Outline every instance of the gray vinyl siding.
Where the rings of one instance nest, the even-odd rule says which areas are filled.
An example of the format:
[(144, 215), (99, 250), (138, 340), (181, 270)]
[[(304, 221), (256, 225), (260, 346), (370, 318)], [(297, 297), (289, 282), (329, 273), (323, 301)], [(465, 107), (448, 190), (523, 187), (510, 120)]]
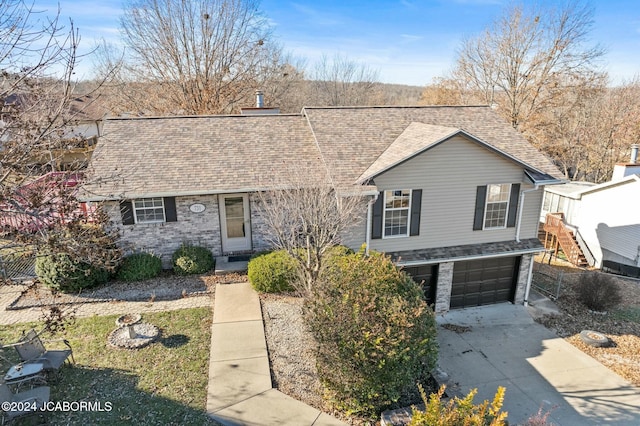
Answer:
[[(515, 239), (515, 228), (473, 231), (473, 227), (476, 187), (480, 185), (508, 183), (521, 183), (523, 179), (523, 168), (512, 161), (501, 156), (462, 136), (457, 136), (413, 158), (378, 176), (373, 180), (380, 191), (403, 189), (423, 189), (420, 236), (388, 238), (372, 240), (371, 247), (376, 250), (389, 251), (441, 247), (509, 240)], [(541, 191), (528, 194), (525, 206), (527, 211), (523, 213), (524, 225), (521, 231), (521, 238), (534, 237), (540, 210)], [(522, 189), (529, 189), (524, 184)]]
[[(539, 188), (538, 190), (526, 193), (524, 201), (524, 206), (522, 218), (522, 223), (520, 231), (520, 239), (536, 238), (538, 236), (539, 222), (539, 214), (541, 207), (542, 200), (544, 192), (543, 188)], [(533, 185), (528, 185), (522, 184), (521, 188), (521, 192), (527, 190), (533, 189)]]

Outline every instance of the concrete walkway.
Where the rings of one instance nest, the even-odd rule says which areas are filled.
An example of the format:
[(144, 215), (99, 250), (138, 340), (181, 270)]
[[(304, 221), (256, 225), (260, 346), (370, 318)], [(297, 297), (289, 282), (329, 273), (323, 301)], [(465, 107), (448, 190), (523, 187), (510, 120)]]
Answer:
[[(482, 307), (451, 311), (438, 317), (439, 367), (449, 374), (449, 389), (455, 393), (465, 395), (473, 388), (479, 389), (474, 401), (492, 400), (498, 386), (507, 387), (503, 409), (507, 411), (509, 424), (522, 424), (541, 409), (543, 413), (550, 412), (548, 421), (560, 426), (589, 425), (640, 425), (640, 388), (634, 386), (542, 325), (534, 322), (526, 307), (520, 305), (501, 304)], [(446, 324), (470, 327), (467, 331)]]
[(235, 284), (218, 284), (216, 288), (212, 329), (212, 342), (210, 355), (209, 386), (207, 402), (207, 411), (212, 418), (224, 425), (297, 426), (318, 426), (345, 425), (342, 422), (314, 408), (296, 400), (272, 388), (272, 384), (260, 303), (257, 293), (246, 282)]

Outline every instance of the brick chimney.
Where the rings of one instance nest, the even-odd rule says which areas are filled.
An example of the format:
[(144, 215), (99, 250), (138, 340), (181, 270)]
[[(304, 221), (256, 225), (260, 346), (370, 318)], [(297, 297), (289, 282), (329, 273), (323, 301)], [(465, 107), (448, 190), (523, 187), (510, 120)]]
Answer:
[(640, 163), (638, 163), (638, 153), (640, 145), (634, 143), (631, 147), (631, 152), (630, 161), (627, 163), (619, 163), (615, 165), (611, 181), (617, 181), (622, 179), (627, 176), (634, 174), (640, 174)]

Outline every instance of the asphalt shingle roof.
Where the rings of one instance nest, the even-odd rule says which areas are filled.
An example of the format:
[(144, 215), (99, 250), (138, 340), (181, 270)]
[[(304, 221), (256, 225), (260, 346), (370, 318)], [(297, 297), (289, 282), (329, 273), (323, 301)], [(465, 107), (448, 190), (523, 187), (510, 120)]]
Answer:
[(374, 174), (425, 149), (430, 145), (461, 130), (528, 165), (535, 170), (559, 177), (559, 172), (546, 157), (529, 144), (524, 138), (489, 107), (445, 106), (425, 107), (323, 107), (304, 108), (301, 114), (134, 118), (118, 118), (105, 120), (103, 132), (91, 162), (87, 199), (123, 198), (251, 191), (282, 185), (292, 181), (298, 184), (304, 180), (309, 182), (328, 181), (341, 188), (353, 187), (360, 177)]
[(412, 122), (460, 129), (480, 140), (538, 170), (555, 177), (560, 177), (559, 171), (550, 160), (535, 148), (518, 132), (489, 107), (485, 106), (419, 106), (415, 107), (329, 107), (306, 108), (303, 110), (310, 122), (324, 159), (335, 183), (340, 185), (353, 184), (385, 151), (405, 130)]
[(94, 177), (89, 179), (87, 198), (133, 198), (142, 196), (217, 193), (254, 190), (281, 185), (293, 176), (297, 179), (327, 180), (326, 171), (306, 120), (300, 115), (239, 116), (219, 116), (111, 119), (105, 121), (103, 133), (92, 159), (90, 171)]

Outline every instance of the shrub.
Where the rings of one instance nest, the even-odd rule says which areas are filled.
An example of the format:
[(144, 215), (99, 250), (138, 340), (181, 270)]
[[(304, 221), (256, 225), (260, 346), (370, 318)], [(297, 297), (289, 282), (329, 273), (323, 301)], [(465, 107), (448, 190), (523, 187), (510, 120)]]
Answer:
[(424, 412), (413, 407), (410, 426), (446, 426), (463, 425), (486, 426), (502, 426), (508, 424), (506, 421), (507, 413), (500, 412), (504, 399), (505, 387), (499, 387), (490, 406), (486, 399), (483, 403), (476, 405), (473, 404), (473, 399), (477, 392), (477, 389), (471, 390), (467, 396), (461, 399), (456, 397), (445, 404), (441, 401), (445, 388), (443, 385), (436, 394), (431, 394), (428, 399), (422, 387), (420, 391), (425, 407)]
[(621, 299), (620, 291), (615, 281), (611, 276), (598, 272), (586, 272), (581, 274), (577, 288), (578, 295), (578, 299), (591, 310), (598, 311), (605, 311), (615, 306), (620, 303)]
[(179, 249), (175, 251), (172, 257), (173, 265), (173, 269), (176, 274), (180, 275), (201, 274), (209, 271), (215, 267), (215, 260), (210, 250), (204, 247), (186, 245), (182, 245)]
[(36, 259), (35, 270), (40, 281), (45, 285), (55, 290), (66, 292), (77, 292), (108, 281), (110, 273), (104, 269), (98, 268), (86, 263), (75, 260), (66, 254), (49, 254), (40, 256)]
[(162, 270), (162, 262), (160, 258), (150, 253), (141, 252), (139, 253), (135, 253), (125, 258), (124, 259), (117, 274), (117, 278), (124, 281), (140, 281), (158, 276)]
[(292, 283), (296, 278), (296, 261), (285, 250), (281, 250), (263, 254), (251, 259), (248, 265), (248, 277), (252, 286), (256, 291), (270, 293), (275, 293), (294, 290)]
[(366, 256), (361, 252), (336, 257), (322, 274), (312, 296), (305, 301), (304, 319), (318, 342), (317, 364), (319, 377), (326, 389), (329, 401), (337, 408), (350, 414), (375, 415), (398, 401), (404, 396), (414, 393), (417, 381), (426, 380), (437, 359), (436, 331), (434, 314), (426, 304), (420, 287), (407, 275), (396, 268), (389, 258), (379, 253)]

